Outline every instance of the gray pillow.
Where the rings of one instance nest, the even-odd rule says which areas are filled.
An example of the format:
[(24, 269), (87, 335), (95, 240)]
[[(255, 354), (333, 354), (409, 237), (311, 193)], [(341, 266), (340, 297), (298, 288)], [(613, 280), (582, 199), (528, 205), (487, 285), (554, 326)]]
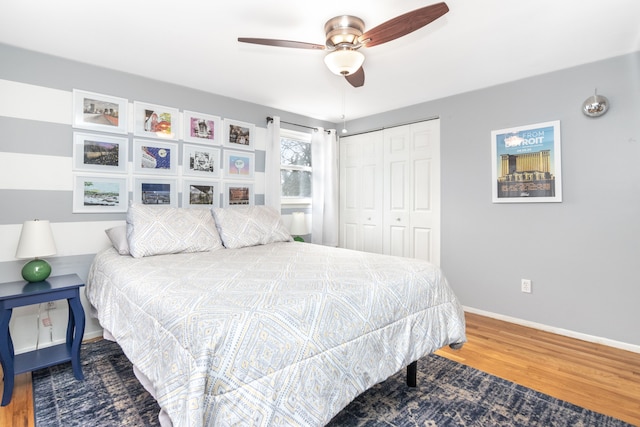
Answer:
[(280, 214), (274, 209), (270, 207), (262, 205), (256, 206), (243, 206), (224, 208), (213, 208), (212, 210), (219, 233), (225, 247), (232, 249), (265, 244), (292, 240), (288, 230), (282, 223)]
[(113, 246), (121, 255), (130, 255), (129, 247), (127, 239), (127, 228), (126, 224), (121, 226), (118, 226), (107, 229), (105, 231)]
[(211, 251), (223, 248), (214, 220), (209, 210), (199, 209), (179, 208), (138, 204), (132, 204), (129, 208), (127, 215), (127, 238), (131, 255), (136, 258), (155, 255), (188, 252), (198, 252)]

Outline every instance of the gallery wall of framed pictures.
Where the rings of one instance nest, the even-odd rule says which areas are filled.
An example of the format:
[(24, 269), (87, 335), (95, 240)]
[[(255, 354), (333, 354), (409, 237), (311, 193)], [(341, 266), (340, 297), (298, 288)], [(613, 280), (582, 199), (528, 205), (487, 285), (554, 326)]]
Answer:
[[(130, 201), (146, 204), (200, 208), (254, 204), (255, 150), (256, 125), (208, 114), (133, 100), (131, 109), (127, 99), (82, 90), (73, 89), (73, 213), (105, 213), (126, 212)], [(128, 130), (131, 115), (133, 128)]]

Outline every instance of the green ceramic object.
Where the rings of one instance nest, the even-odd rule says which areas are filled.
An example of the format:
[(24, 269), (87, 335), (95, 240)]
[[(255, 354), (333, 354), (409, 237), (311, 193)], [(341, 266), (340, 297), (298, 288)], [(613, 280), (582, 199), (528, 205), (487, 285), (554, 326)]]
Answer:
[(51, 273), (51, 266), (44, 260), (39, 259), (35, 259), (25, 264), (22, 270), (22, 276), (26, 281), (31, 282), (38, 282), (43, 281), (49, 277)]

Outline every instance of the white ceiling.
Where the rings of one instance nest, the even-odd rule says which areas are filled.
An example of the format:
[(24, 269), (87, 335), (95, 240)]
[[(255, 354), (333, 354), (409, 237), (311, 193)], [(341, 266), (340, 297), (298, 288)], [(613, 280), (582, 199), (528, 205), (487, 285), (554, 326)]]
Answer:
[(360, 17), (370, 29), (398, 15), (437, 2), (433, 0), (341, 0), (304, 1), (300, 0), (233, 0), (224, 2), (209, 0), (109, 0), (104, 2), (81, 0), (2, 0), (0, 19), (0, 42), (20, 47), (198, 89), (333, 122), (340, 122), (345, 107), (347, 120), (373, 114), (640, 50), (640, 0), (447, 0), (450, 12), (433, 23), (409, 35), (382, 45), (364, 49), (366, 82), (363, 88), (352, 88), (343, 78), (330, 73), (323, 62), (324, 52), (243, 44), (236, 41), (238, 37), (276, 38), (324, 44), (324, 23), (335, 15), (350, 14)]

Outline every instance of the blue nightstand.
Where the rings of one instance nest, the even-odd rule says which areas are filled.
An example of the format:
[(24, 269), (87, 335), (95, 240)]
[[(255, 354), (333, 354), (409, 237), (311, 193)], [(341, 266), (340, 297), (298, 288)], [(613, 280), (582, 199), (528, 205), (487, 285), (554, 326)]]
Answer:
[[(4, 375), (4, 388), (1, 406), (6, 406), (11, 400), (15, 375), (71, 361), (74, 375), (77, 380), (84, 380), (80, 363), (80, 348), (85, 326), (85, 317), (80, 298), (79, 289), (85, 283), (75, 274), (53, 276), (42, 282), (28, 283), (23, 281), (0, 283), (0, 362)], [(14, 355), (14, 348), (9, 328), (9, 324), (13, 308), (59, 300), (66, 299), (69, 307), (69, 315), (66, 338), (66, 343), (48, 347), (17, 355)]]

